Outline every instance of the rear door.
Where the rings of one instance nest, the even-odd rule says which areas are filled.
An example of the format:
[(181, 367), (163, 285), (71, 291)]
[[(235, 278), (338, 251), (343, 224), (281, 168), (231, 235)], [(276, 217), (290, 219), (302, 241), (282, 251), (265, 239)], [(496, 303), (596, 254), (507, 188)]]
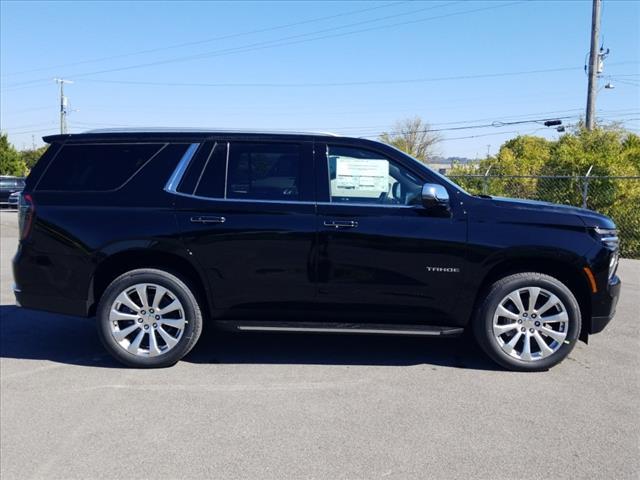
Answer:
[(404, 162), (369, 148), (329, 143), (316, 146), (319, 229), (318, 244), (318, 274), (319, 302), (336, 316), (361, 321), (417, 323), (447, 325), (462, 281), (462, 266), (465, 254), (466, 220), (458, 209), (444, 213), (428, 212), (421, 204), (421, 189), (427, 178)]
[(306, 309), (316, 296), (313, 274), (312, 249), (316, 233), (316, 218), (314, 196), (312, 143), (299, 141), (237, 140), (231, 139), (211, 139), (201, 145), (177, 189), (177, 220), (185, 242), (195, 259), (205, 270), (212, 292), (214, 306), (230, 318), (269, 318), (277, 309), (280, 320), (283, 314), (293, 317)]

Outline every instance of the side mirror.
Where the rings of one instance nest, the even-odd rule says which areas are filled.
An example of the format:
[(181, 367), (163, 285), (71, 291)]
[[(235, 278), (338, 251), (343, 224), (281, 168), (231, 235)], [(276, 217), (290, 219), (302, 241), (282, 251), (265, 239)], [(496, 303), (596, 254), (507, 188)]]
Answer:
[(424, 207), (428, 209), (439, 208), (449, 208), (449, 196), (447, 190), (443, 186), (438, 184), (427, 183), (422, 186), (422, 203)]

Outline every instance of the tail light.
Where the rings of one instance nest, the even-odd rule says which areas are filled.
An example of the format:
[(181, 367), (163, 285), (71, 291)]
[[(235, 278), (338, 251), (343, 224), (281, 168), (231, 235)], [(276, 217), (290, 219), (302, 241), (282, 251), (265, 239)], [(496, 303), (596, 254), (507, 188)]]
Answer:
[(33, 218), (35, 214), (35, 205), (30, 194), (21, 194), (19, 200), (18, 219), (20, 235), (20, 239), (25, 239), (28, 237), (31, 230)]

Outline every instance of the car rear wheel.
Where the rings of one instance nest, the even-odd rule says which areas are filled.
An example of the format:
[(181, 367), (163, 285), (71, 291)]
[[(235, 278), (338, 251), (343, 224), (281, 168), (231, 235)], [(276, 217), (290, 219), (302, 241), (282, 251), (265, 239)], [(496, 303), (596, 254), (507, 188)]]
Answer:
[(581, 321), (580, 308), (574, 295), (563, 283), (551, 276), (533, 272), (526, 272), (508, 276), (498, 281), (491, 286), (478, 311), (474, 324), (474, 331), (478, 342), (484, 351), (496, 362), (507, 369), (523, 371), (536, 371), (545, 370), (561, 362), (573, 349), (580, 333)]
[(199, 338), (202, 328), (202, 315), (196, 299), (189, 286), (179, 278), (165, 271), (153, 269), (140, 269), (128, 272), (115, 279), (108, 287), (101, 298), (97, 311), (98, 331), (102, 342), (108, 351), (120, 362), (132, 367), (164, 367), (173, 365), (191, 350)]

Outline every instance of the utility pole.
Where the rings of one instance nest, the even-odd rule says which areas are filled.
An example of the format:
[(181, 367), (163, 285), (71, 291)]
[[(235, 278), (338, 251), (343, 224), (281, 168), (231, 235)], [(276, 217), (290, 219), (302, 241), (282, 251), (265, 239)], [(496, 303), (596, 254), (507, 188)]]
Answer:
[(67, 108), (68, 104), (68, 100), (64, 93), (64, 84), (72, 84), (72, 81), (60, 78), (55, 78), (54, 81), (60, 85), (60, 134), (67, 134), (67, 121), (66, 119), (68, 112)]
[(592, 13), (591, 38), (588, 72), (588, 89), (586, 115), (586, 127), (588, 131), (594, 129), (595, 118), (597, 87), (597, 78), (600, 68), (601, 55), (598, 48), (598, 41), (600, 26), (601, 0), (593, 0)]

